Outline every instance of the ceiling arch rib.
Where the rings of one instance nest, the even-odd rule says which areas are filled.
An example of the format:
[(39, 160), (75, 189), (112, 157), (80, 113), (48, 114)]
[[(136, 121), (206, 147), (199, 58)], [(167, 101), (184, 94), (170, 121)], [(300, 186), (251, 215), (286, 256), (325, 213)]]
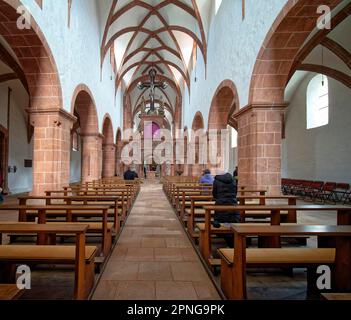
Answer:
[[(185, 61), (183, 52), (184, 48), (180, 45), (179, 38), (174, 32), (181, 32), (182, 36), (191, 38), (199, 48), (206, 63), (206, 39), (200, 12), (197, 6), (196, 0), (187, 1), (175, 0), (165, 0), (155, 4), (155, 0), (123, 0), (125, 1), (113, 0), (104, 33), (101, 50), (102, 58), (102, 63), (106, 56), (108, 51), (114, 44), (118, 40), (127, 33), (132, 33), (128, 40), (121, 45), (125, 48), (119, 51), (124, 52), (122, 57), (116, 60), (120, 61), (117, 71), (116, 83), (117, 89), (124, 79), (129, 71), (135, 68), (132, 76), (127, 86), (133, 84), (135, 78), (142, 74), (152, 66), (156, 68), (162, 75), (169, 73), (174, 79), (175, 85), (179, 91), (177, 82), (178, 72), (189, 88), (190, 80), (188, 69), (189, 61)], [(141, 72), (141, 66), (147, 65), (146, 69)], [(152, 60), (150, 56), (157, 57), (157, 60)], [(130, 21), (131, 23), (126, 25), (125, 21)]]

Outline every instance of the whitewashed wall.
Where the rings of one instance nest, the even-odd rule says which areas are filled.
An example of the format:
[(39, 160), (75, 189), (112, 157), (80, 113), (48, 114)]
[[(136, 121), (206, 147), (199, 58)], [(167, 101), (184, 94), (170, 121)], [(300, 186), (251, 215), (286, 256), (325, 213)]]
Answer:
[(207, 77), (205, 77), (205, 66), (200, 52), (199, 54), (196, 68), (197, 82), (194, 81), (195, 72), (193, 71), (191, 77), (191, 92), (189, 100), (188, 90), (185, 90), (183, 102), (184, 112), (184, 121), (183, 126), (190, 128), (196, 112), (200, 110), (203, 114), (206, 128), (208, 121), (208, 116), (213, 96), (217, 88), (222, 81), (228, 79), (233, 81), (237, 88), (241, 107), (247, 105), (248, 100), (251, 77), (258, 53), (269, 30), (279, 13), (287, 2), (286, 0), (265, 0), (261, 1), (253, 0), (246, 0), (246, 19), (242, 21), (242, 0), (223, 0), (220, 8), (217, 14), (212, 20), (210, 30), (207, 37), (208, 43)]
[(9, 142), (9, 166), (17, 166), (17, 173), (8, 173), (8, 183), (10, 192), (14, 194), (30, 191), (32, 188), (32, 168), (24, 168), (24, 159), (32, 160), (33, 143), (28, 144), (27, 137), (26, 114), (25, 110), (28, 106), (28, 97), (20, 83), (17, 81), (10, 81), (5, 84), (0, 84), (0, 124), (7, 129), (7, 116), (8, 94), (8, 87), (12, 88), (11, 100), (10, 119)]
[(288, 178), (343, 182), (351, 182), (351, 129), (351, 110), (350, 106), (351, 96), (351, 90), (339, 82), (329, 78), (329, 125), (309, 130), (306, 129), (307, 118), (306, 113), (306, 94), (308, 83), (316, 74), (309, 73), (301, 83), (293, 96), (289, 106), (286, 112), (286, 138), (283, 142), (283, 153), (282, 176)]

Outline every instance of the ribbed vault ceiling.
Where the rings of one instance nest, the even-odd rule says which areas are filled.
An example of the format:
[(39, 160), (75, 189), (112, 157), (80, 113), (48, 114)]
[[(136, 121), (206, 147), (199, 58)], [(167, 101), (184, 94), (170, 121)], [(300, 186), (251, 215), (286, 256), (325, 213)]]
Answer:
[(184, 83), (189, 89), (190, 81), (188, 67), (196, 47), (200, 51), (205, 62), (207, 57), (206, 34), (204, 27), (208, 18), (208, 14), (213, 4), (211, 0), (113, 0), (105, 30), (101, 49), (102, 63), (110, 51), (115, 62), (116, 80), (116, 91), (122, 84), (130, 95), (133, 107), (136, 108), (144, 95), (147, 101), (147, 90), (140, 92), (135, 85), (140, 81), (147, 81), (149, 68), (155, 68), (158, 74), (157, 81), (166, 81), (170, 84), (166, 90), (159, 89), (157, 94), (162, 95), (167, 103), (174, 108), (176, 99)]

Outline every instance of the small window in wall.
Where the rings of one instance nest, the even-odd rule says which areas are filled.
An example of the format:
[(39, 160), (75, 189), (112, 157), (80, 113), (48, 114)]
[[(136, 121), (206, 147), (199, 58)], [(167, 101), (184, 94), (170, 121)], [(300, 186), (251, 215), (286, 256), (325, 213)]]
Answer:
[(311, 129), (327, 125), (329, 122), (329, 95), (328, 78), (321, 74), (314, 77), (310, 82), (307, 89), (307, 129)]
[(216, 15), (222, 3), (222, 0), (215, 0), (215, 15)]

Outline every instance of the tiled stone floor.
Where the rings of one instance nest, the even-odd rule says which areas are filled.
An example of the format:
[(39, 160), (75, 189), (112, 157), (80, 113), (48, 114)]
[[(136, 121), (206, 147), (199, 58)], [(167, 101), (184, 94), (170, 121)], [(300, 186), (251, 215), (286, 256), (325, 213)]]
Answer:
[(142, 186), (142, 189), (119, 239), (116, 247), (104, 271), (92, 299), (127, 300), (188, 300), (207, 299), (216, 300), (220, 298), (216, 290), (185, 233), (180, 223), (176, 217), (163, 192), (161, 184), (147, 183)]

